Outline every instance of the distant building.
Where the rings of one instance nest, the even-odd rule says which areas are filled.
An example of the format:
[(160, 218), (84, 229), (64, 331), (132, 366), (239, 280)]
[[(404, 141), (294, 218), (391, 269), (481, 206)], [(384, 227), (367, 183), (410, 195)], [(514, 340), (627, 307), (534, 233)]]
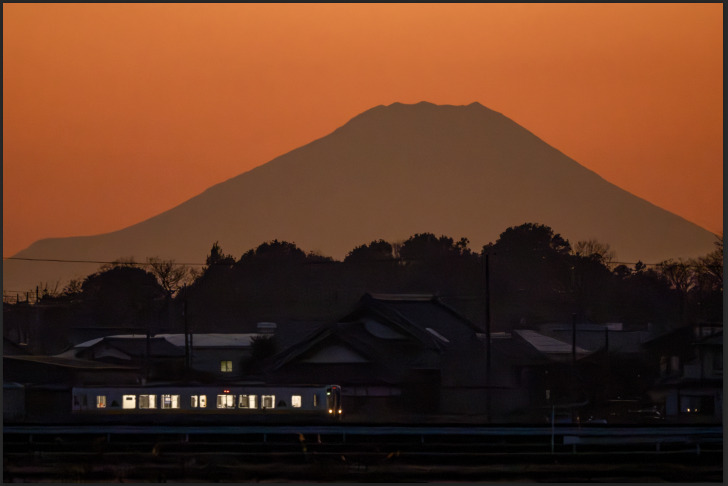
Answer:
[(649, 390), (649, 394), (655, 403), (659, 404), (670, 421), (692, 423), (722, 423), (723, 399), (723, 325), (699, 325), (685, 326), (653, 338), (644, 345), (650, 357), (658, 378)]

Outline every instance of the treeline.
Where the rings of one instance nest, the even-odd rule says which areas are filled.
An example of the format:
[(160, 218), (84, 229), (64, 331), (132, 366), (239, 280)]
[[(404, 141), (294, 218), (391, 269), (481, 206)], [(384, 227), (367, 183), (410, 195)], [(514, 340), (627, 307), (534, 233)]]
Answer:
[(55, 303), (63, 320), (78, 326), (134, 327), (181, 333), (185, 324), (196, 332), (252, 332), (259, 321), (305, 320), (328, 321), (350, 310), (363, 293), (434, 293), (478, 324), (485, 322), (486, 275), (493, 330), (505, 330), (545, 322), (570, 322), (574, 313), (580, 322), (621, 322), (628, 326), (656, 325), (666, 329), (691, 322), (721, 322), (722, 314), (723, 242), (717, 238), (715, 251), (696, 260), (671, 260), (655, 265), (617, 263), (609, 245), (594, 240), (572, 243), (545, 225), (528, 223), (506, 229), (495, 241), (474, 252), (468, 246), (468, 240), (425, 233), (414, 235), (402, 242), (375, 241), (353, 248), (342, 261), (302, 250), (293, 243), (274, 239), (244, 253), (238, 258), (225, 253), (218, 243), (213, 244), (202, 269), (198, 271), (173, 262), (150, 259), (146, 262), (118, 261), (79, 281), (73, 282), (57, 295), (46, 293), (40, 302)]

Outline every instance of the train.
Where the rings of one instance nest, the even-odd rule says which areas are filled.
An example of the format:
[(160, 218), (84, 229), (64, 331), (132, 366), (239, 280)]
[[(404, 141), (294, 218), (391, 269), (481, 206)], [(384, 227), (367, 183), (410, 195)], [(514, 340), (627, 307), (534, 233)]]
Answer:
[(65, 387), (61, 386), (6, 390), (11, 403), (4, 403), (4, 420), (5, 424), (24, 423), (94, 423), (121, 424), (136, 423), (195, 424), (294, 423), (315, 423), (339, 421), (344, 417), (341, 395), (341, 386), (332, 384), (323, 385), (205, 384), (166, 384), (140, 385), (89, 385)]
[(313, 386), (210, 385), (191, 386), (167, 385), (165, 386), (131, 386), (73, 387), (71, 391), (72, 399), (71, 411), (77, 415), (223, 415), (254, 416), (258, 415), (319, 416), (340, 419), (343, 414), (341, 399), (341, 387), (337, 385)]

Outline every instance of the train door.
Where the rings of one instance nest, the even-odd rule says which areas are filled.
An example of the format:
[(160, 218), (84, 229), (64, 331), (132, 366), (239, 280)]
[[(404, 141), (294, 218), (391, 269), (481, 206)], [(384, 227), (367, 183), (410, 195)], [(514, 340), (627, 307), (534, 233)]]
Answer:
[(341, 400), (341, 387), (334, 385), (326, 388), (327, 407), (328, 413), (333, 416), (337, 418), (341, 418), (342, 413)]
[(136, 407), (136, 395), (123, 395), (122, 406), (123, 409), (135, 409)]

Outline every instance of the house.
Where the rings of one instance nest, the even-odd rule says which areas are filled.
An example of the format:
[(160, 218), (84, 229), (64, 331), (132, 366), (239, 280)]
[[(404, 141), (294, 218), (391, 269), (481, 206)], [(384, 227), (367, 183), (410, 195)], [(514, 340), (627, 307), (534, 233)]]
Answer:
[(652, 400), (661, 407), (667, 420), (682, 423), (722, 423), (723, 395), (723, 324), (702, 324), (685, 326), (655, 337), (644, 344), (646, 350), (658, 377), (648, 391)]
[(59, 356), (106, 363), (126, 364), (144, 370), (145, 379), (154, 380), (173, 380), (187, 378), (193, 378), (200, 381), (213, 382), (229, 381), (243, 378), (248, 372), (247, 362), (251, 356), (251, 345), (256, 337), (268, 335), (259, 333), (230, 334), (214, 333), (202, 333), (198, 334), (159, 334), (152, 336), (140, 334), (105, 336), (78, 344)]
[[(528, 355), (528, 350), (520, 343), (494, 337), (490, 362), (487, 355), (486, 336), (478, 327), (434, 295), (365, 294), (352, 311), (333, 322), (322, 326), (269, 360), (265, 368), (265, 378), (268, 382), (321, 384), (334, 383), (341, 385), (349, 419), (375, 420), (387, 422), (418, 421), (427, 414), (437, 415), (440, 420), (461, 420), (465, 417), (478, 418), (483, 421), (510, 421), (514, 410), (523, 412), (529, 408), (529, 393), (515, 363)], [(537, 352), (532, 354), (534, 359), (541, 359)]]

